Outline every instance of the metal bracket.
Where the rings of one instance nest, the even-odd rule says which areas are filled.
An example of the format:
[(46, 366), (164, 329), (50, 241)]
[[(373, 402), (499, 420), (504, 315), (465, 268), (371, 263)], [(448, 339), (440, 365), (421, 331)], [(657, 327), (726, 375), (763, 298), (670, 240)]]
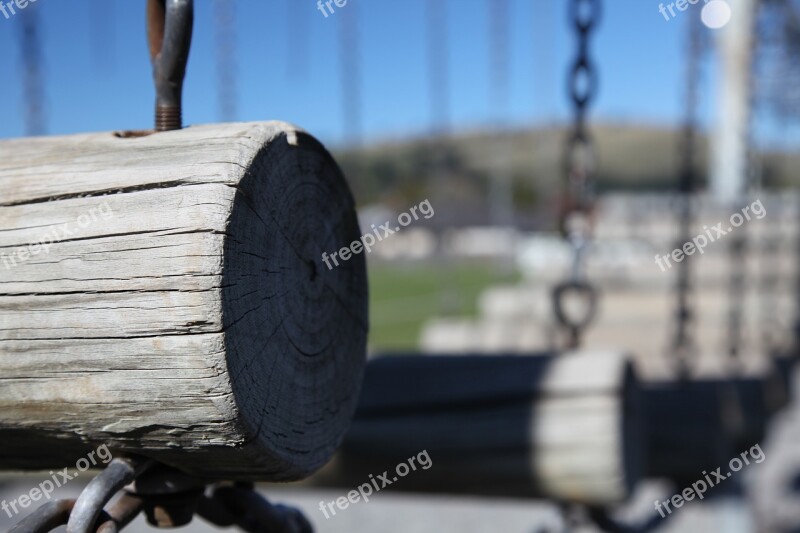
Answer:
[(147, 30), (156, 94), (155, 131), (175, 130), (182, 128), (182, 91), (191, 43), (194, 15), (193, 0), (149, 0), (147, 6)]
[[(196, 514), (218, 527), (237, 526), (243, 531), (251, 533), (313, 533), (313, 527), (300, 511), (290, 507), (272, 504), (256, 492), (253, 485), (244, 483), (208, 485), (203, 481), (148, 459), (134, 458), (116, 458), (96, 477), (87, 485), (77, 500), (59, 500), (43, 505), (13, 528), (9, 533), (46, 533), (66, 524), (68, 533), (117, 533), (144, 511), (149, 523), (157, 528), (173, 528), (188, 524)], [(115, 495), (119, 495), (112, 503), (108, 503)]]

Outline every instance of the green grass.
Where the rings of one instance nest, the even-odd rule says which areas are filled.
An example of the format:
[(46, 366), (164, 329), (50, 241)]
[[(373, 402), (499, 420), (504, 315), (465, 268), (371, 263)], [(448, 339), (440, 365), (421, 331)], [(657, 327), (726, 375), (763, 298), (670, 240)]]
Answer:
[(417, 350), (421, 327), (429, 319), (438, 316), (476, 317), (478, 296), (488, 286), (499, 283), (514, 283), (520, 278), (515, 274), (500, 275), (492, 265), (482, 264), (459, 264), (441, 268), (429, 265), (418, 265), (404, 264), (398, 266), (372, 262), (369, 268), (370, 300), (370, 329), (369, 344), (372, 351), (391, 350)]

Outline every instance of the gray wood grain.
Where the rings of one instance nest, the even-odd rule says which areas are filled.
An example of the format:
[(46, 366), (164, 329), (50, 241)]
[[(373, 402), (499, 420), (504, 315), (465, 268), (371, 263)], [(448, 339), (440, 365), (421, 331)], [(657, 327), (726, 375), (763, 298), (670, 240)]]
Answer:
[(202, 126), (126, 139), (107, 133), (0, 141), (0, 443), (0, 469), (50, 468), (75, 462), (86, 450), (103, 443), (116, 450), (150, 456), (198, 475), (217, 478), (286, 480), (304, 477), (325, 463), (341, 440), (355, 408), (366, 353), (367, 289), (363, 254), (330, 271), (321, 261), (321, 253), (343, 247), (360, 236), (352, 196), (335, 162), (315, 139), (288, 124), (274, 122)]

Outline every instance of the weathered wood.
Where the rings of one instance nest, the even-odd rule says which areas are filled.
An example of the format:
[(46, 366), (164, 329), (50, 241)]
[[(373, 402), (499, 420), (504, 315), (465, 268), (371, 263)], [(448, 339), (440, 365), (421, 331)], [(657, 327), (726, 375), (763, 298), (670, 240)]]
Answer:
[[(73, 463), (81, 454), (102, 442), (119, 451), (144, 454), (197, 475), (228, 478), (291, 479), (302, 478), (326, 462), (339, 444), (354, 411), (365, 360), (367, 320), (367, 288), (363, 254), (328, 270), (320, 254), (337, 250), (360, 236), (352, 197), (334, 160), (314, 138), (288, 124), (272, 122), (192, 127), (178, 131), (124, 138), (110, 133), (0, 141), (0, 443), (0, 469), (50, 468)], [(59, 233), (45, 249), (18, 250), (48, 237), (53, 229)]]
[(640, 476), (641, 433), (636, 399), (637, 381), (627, 360), (617, 353), (589, 352), (554, 356), (468, 355), (378, 357), (368, 363), (365, 380), (354, 423), (334, 461), (312, 479), (317, 483), (349, 486), (366, 481), (368, 475), (389, 471), (391, 478), (394, 467), (426, 449), (433, 464), (428, 470), (418, 469), (386, 488), (484, 495), (541, 496), (603, 505), (625, 499)]

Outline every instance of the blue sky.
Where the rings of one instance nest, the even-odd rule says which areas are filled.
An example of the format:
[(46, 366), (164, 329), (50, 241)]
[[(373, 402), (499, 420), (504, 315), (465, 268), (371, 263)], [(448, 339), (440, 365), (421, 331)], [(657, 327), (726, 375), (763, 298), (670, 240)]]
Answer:
[[(425, 0), (352, 0), (326, 19), (317, 9), (315, 0), (235, 0), (238, 120), (282, 119), (298, 124), (334, 146), (344, 140), (338, 28), (345, 10), (357, 11), (361, 49), (363, 129), (366, 137), (382, 139), (422, 134), (431, 128), (425, 48)], [(63, 134), (75, 132), (150, 128), (154, 93), (144, 31), (144, 0), (39, 0), (25, 9), (36, 10), (41, 19), (45, 66), (48, 134)], [(680, 119), (685, 25), (691, 10), (665, 22), (656, 0), (607, 0), (602, 25), (596, 37), (595, 58), (601, 70), (602, 91), (592, 113), (595, 118), (672, 124)], [(567, 118), (564, 84), (564, 73), (574, 49), (566, 20), (566, 0), (511, 0), (510, 101), (502, 121), (521, 126)], [(475, 128), (493, 123), (498, 113), (490, 101), (488, 12), (493, 0), (440, 0), (447, 3), (452, 119), (455, 128)], [(220, 120), (216, 94), (213, 1), (197, 0), (194, 39), (185, 87), (184, 117), (187, 123), (208, 123)], [(6, 52), (0, 64), (0, 78), (6, 81), (4, 105), (0, 106), (0, 137), (21, 136), (24, 131), (20, 77), (19, 20), (0, 18), (0, 49)], [(289, 31), (290, 2), (306, 28), (305, 35)], [(307, 61), (292, 72), (288, 63), (299, 59), (305, 46)], [(714, 103), (705, 97), (701, 105), (708, 119)], [(709, 95), (713, 74), (705, 76), (703, 94)], [(93, 21), (105, 18), (106, 26), (92, 29)]]

